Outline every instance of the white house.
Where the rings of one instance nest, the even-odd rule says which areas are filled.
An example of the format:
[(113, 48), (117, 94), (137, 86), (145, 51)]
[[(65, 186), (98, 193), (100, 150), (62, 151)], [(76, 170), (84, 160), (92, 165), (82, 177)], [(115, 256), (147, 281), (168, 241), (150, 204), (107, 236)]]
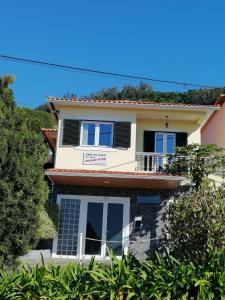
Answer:
[(216, 105), (192, 105), (161, 103), (155, 103), (139, 101), (81, 100), (49, 97), (48, 102), (58, 122), (58, 129), (42, 129), (44, 135), (53, 154), (53, 160), (45, 165), (45, 173), (52, 182), (54, 192), (53, 199), (60, 207), (60, 216), (58, 234), (53, 243), (52, 253), (53, 257), (88, 258), (93, 255), (100, 259), (107, 259), (107, 247), (113, 248), (117, 256), (121, 256), (123, 251), (126, 253), (129, 246), (140, 257), (160, 244), (160, 236), (162, 225), (161, 218), (165, 205), (171, 198), (175, 189), (184, 177), (168, 175), (165, 171), (166, 155), (174, 152), (176, 146), (182, 146), (193, 143), (201, 143), (201, 128), (214, 112), (220, 108)]

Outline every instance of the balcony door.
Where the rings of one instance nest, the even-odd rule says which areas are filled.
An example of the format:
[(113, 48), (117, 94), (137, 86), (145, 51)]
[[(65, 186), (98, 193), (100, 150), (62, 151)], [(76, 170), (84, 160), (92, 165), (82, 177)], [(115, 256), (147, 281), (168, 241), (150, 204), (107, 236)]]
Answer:
[(159, 155), (155, 157), (154, 164), (154, 169), (157, 171), (163, 171), (165, 168), (166, 163), (167, 163), (165, 155), (169, 154), (173, 154), (175, 152), (176, 138), (175, 133), (160, 132), (156, 132), (155, 135), (155, 152), (159, 154)]
[(156, 153), (167, 154), (173, 154), (175, 151), (175, 147), (176, 143), (175, 138), (175, 133), (160, 132), (156, 132), (155, 135), (155, 151)]

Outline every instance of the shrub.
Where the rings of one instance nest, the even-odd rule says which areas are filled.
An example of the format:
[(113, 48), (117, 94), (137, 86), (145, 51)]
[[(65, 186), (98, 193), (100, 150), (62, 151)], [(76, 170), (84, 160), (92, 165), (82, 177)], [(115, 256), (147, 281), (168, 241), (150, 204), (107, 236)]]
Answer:
[(177, 254), (175, 255), (181, 258), (190, 258), (194, 260), (199, 260), (206, 248), (208, 243), (213, 240), (217, 247), (223, 247), (225, 244), (225, 207), (224, 203), (225, 195), (225, 190), (224, 186), (216, 187), (209, 183), (205, 183), (195, 192), (176, 198), (169, 206), (166, 213), (166, 220), (165, 224), (166, 230), (166, 244), (171, 252)]

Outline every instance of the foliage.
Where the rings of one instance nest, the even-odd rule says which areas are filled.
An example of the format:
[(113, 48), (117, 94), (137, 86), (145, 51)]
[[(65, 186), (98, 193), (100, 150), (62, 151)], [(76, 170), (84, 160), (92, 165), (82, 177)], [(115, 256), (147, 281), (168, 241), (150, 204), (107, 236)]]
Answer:
[(166, 243), (169, 249), (172, 253), (176, 253), (176, 256), (182, 258), (190, 258), (197, 261), (199, 260), (205, 251), (209, 242), (213, 241), (217, 247), (225, 247), (225, 207), (224, 203), (225, 193), (225, 186), (216, 187), (210, 183), (205, 183), (196, 191), (177, 198), (171, 203), (167, 209), (166, 218)]
[(38, 239), (37, 232), (39, 221), (39, 209), (43, 208), (48, 196), (48, 187), (43, 175), (43, 165), (47, 158), (47, 151), (42, 139), (40, 132), (40, 124), (51, 125), (48, 114), (21, 108), (16, 108), (12, 91), (7, 85), (13, 81), (4, 77), (0, 79), (0, 126), (1, 130), (0, 157), (0, 256), (0, 264), (13, 264), (17, 257), (26, 253), (30, 248), (36, 244)]
[(119, 100), (123, 99), (136, 100), (141, 100), (157, 102), (169, 102), (178, 103), (201, 104), (214, 104), (219, 95), (225, 91), (225, 88), (217, 89), (211, 89), (189, 90), (186, 92), (165, 92), (153, 91), (150, 85), (144, 82), (140, 82), (137, 86), (128, 85), (124, 85), (122, 89), (118, 91), (117, 87), (107, 88), (92, 94), (87, 98), (100, 99), (104, 99)]
[(203, 181), (206, 179), (209, 174), (213, 173), (216, 169), (225, 165), (225, 158), (222, 152), (223, 149), (211, 144), (200, 145), (198, 144), (191, 144), (184, 147), (177, 147), (176, 150), (175, 155), (170, 155), (168, 161), (166, 168), (166, 172), (173, 174), (178, 174), (176, 173), (190, 175), (193, 183), (194, 183), (196, 189), (198, 189)]
[(59, 223), (60, 212), (58, 204), (50, 202), (51, 201), (47, 201), (45, 205), (45, 209), (48, 215), (51, 219), (53, 223), (55, 229), (57, 232)]
[(37, 106), (35, 110), (41, 111), (45, 112), (50, 113), (50, 109), (48, 103), (46, 103), (48, 102), (44, 103), (38, 106), (38, 108)]
[(56, 230), (52, 220), (49, 217), (47, 212), (43, 208), (38, 211), (38, 218), (39, 220), (37, 230), (37, 238), (40, 239), (53, 239), (56, 235)]
[(77, 98), (76, 94), (68, 92), (64, 94), (63, 97), (66, 98)]
[(98, 263), (93, 260), (87, 265), (79, 263), (72, 263), (66, 266), (46, 265), (37, 265), (32, 268), (28, 266), (23, 266), (22, 270), (11, 273), (0, 271), (0, 299), (16, 300), (29, 299), (38, 299), (59, 300), (68, 299), (98, 300), (102, 299), (121, 300), (129, 299), (140, 300), (152, 299), (165, 300), (179, 299), (186, 300), (203, 300), (208, 299), (213, 300), (224, 299), (225, 295), (225, 249), (218, 249), (214, 246), (209, 246), (201, 261), (197, 264), (191, 261), (180, 261), (169, 255), (162, 257), (156, 253), (156, 259), (140, 262), (136, 258), (130, 254), (120, 260), (110, 253), (111, 258), (110, 265)]
[[(173, 103), (200, 104), (205, 105), (214, 104), (220, 94), (225, 93), (225, 87), (221, 88), (209, 89), (189, 90), (186, 92), (166, 92), (154, 91), (151, 86), (151, 85), (145, 82), (141, 82), (135, 86), (125, 84), (121, 89), (116, 88), (118, 87), (105, 88), (101, 90), (82, 98), (95, 99), (99, 99), (122, 100), (140, 100), (156, 102)], [(35, 109), (40, 110), (47, 112), (51, 112), (50, 111), (48, 104), (44, 103)], [(63, 97), (68, 98), (76, 98), (76, 94), (68, 92), (63, 95)]]

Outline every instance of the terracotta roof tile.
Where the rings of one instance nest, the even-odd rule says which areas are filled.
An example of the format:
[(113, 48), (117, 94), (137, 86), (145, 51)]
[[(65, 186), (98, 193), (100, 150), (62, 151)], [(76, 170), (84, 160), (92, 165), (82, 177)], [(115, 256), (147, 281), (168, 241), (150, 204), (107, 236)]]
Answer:
[(46, 132), (57, 132), (57, 129), (55, 128), (41, 128), (41, 131)]
[(206, 107), (216, 107), (220, 106), (219, 104), (209, 105), (203, 105), (189, 104), (179, 103), (175, 103), (169, 102), (171, 103), (145, 101), (139, 100), (107, 100), (103, 99), (99, 100), (91, 99), (86, 99), (68, 98), (64, 98), (50, 97), (49, 95), (48, 100), (49, 102), (54, 101), (74, 102), (83, 103), (87, 102), (92, 103), (107, 103), (114, 104), (112, 103), (121, 104), (135, 104), (146, 105), (153, 104), (151, 105), (174, 106), (187, 106)]

